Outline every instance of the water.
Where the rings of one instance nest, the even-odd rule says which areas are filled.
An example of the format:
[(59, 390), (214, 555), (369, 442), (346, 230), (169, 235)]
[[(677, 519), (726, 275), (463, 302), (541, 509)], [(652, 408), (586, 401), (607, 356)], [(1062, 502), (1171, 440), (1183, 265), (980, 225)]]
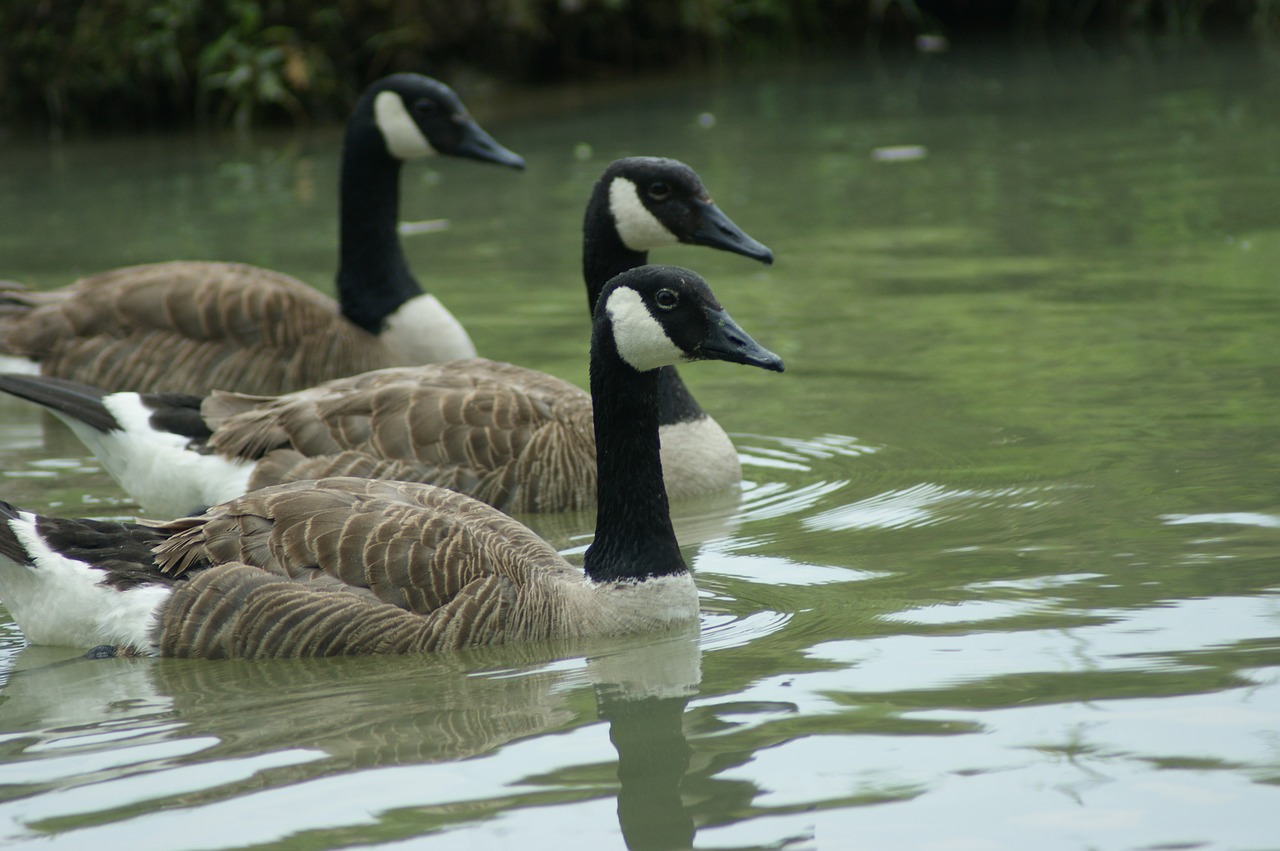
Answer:
[[(0, 614), (0, 834), (11, 847), (140, 849), (402, 847), (658, 848), (824, 848), (1026, 849), (1280, 848), (1280, 454), (1276, 449), (1280, 240), (1280, 84), (1262, 58), (1240, 51), (1183, 58), (944, 57), (894, 69), (830, 66), (542, 95), (477, 109), (494, 136), (529, 158), (526, 174), (449, 161), (406, 169), (405, 220), (448, 219), (448, 228), (408, 239), (414, 269), (465, 322), (482, 352), (585, 382), (585, 304), (577, 264), (581, 210), (594, 178), (614, 156), (656, 152), (697, 167), (724, 211), (777, 252), (774, 267), (684, 246), (654, 256), (701, 270), (745, 329), (788, 360), (782, 377), (713, 363), (683, 370), (702, 403), (736, 436), (749, 478), (740, 497), (676, 506), (677, 523), (704, 596), (701, 635), (412, 659), (244, 663), (78, 659), (71, 649), (29, 647)], [(180, 257), (242, 260), (285, 270), (328, 289), (334, 263), (336, 131), (318, 130), (241, 144), (173, 136), (71, 144), (52, 151), (9, 143), (0, 180), (2, 274), (41, 287), (115, 265)], [(0, 400), (3, 498), (44, 511), (126, 517), (135, 510), (73, 439), (18, 401)], [(539, 518), (535, 525), (571, 553), (589, 541), (589, 517)]]

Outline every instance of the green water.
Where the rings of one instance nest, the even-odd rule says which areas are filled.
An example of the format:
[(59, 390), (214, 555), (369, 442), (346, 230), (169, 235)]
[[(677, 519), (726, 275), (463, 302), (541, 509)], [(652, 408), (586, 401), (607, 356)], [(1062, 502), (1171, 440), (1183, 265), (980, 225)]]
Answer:
[[(706, 363), (682, 371), (700, 400), (736, 437), (748, 477), (741, 498), (676, 506), (677, 523), (704, 595), (702, 635), (422, 659), (255, 664), (76, 659), (73, 650), (29, 647), (0, 612), (0, 842), (42, 848), (657, 848), (692, 843), (701, 848), (1022, 849), (1280, 848), (1280, 295), (1280, 75), (1260, 57), (1240, 50), (1186, 58), (946, 57), (892, 69), (830, 66), (593, 90), (533, 94), (476, 109), (497, 139), (528, 157), (526, 174), (451, 161), (406, 168), (403, 218), (448, 220), (449, 228), (407, 240), (413, 268), (466, 324), (482, 353), (585, 382), (586, 315), (577, 257), (581, 210), (595, 177), (614, 156), (659, 153), (690, 162), (736, 223), (776, 251), (774, 267), (684, 246), (653, 256), (701, 270), (741, 325), (788, 361), (783, 376)], [(328, 289), (333, 272), (337, 130), (318, 130), (250, 143), (168, 136), (43, 147), (7, 143), (0, 178), (0, 276), (48, 287), (112, 265), (177, 258), (242, 260), (278, 268)], [(43, 511), (120, 517), (135, 510), (72, 438), (21, 403), (0, 399), (0, 498)], [(586, 546), (590, 518), (540, 518), (535, 525), (571, 552)]]

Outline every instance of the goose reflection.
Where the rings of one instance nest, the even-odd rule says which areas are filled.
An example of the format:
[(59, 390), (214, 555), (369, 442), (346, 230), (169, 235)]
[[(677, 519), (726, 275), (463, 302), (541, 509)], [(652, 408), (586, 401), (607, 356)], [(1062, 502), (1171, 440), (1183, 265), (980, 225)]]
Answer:
[[(428, 783), (390, 783), (396, 769), (480, 759), (522, 742), (547, 741), (602, 719), (617, 754), (617, 815), (623, 838), (630, 849), (687, 848), (694, 842), (694, 819), (680, 796), (691, 753), (683, 728), (686, 706), (701, 684), (701, 657), (696, 626), (688, 632), (590, 646), (521, 647), (394, 659), (351, 659), (212, 663), (197, 660), (68, 658), (65, 649), (30, 647), (19, 652), (0, 697), (7, 765), (0, 766), (5, 800), (23, 799), (22, 824), (89, 848), (136, 836), (138, 818), (161, 809), (175, 815), (226, 806), (265, 790), (336, 779), (347, 789), (367, 782), (388, 792), (374, 815), (421, 813), (398, 826), (407, 838), (479, 821), (517, 807), (583, 799), (582, 773), (597, 775), (572, 757), (548, 766), (525, 761), (477, 795)], [(326, 794), (308, 795), (313, 813), (284, 813), (266, 836), (236, 834), (236, 843), (268, 841), (302, 831), (357, 830), (370, 811)], [(606, 785), (596, 780), (585, 787), (592, 798)], [(457, 766), (470, 778), (477, 765)], [(58, 763), (58, 753), (80, 757)]]

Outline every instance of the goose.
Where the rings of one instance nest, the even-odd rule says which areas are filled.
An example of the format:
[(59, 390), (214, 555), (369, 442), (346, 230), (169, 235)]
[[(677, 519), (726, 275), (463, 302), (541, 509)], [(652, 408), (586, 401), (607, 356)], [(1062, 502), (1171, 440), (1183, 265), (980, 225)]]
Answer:
[(447, 85), (423, 75), (400, 73), (376, 81), (362, 94), (347, 124), (341, 164), (339, 266), (336, 282), (338, 301), (283, 273), (238, 263), (174, 261), (121, 268), (86, 277), (62, 289), (43, 293), (10, 289), (0, 294), (0, 353), (8, 369), (72, 379), (111, 390), (164, 391), (206, 394), (217, 388), (272, 394), (304, 388), (328, 379), (379, 368), (475, 356), (475, 349), (463, 327), (434, 296), (424, 292), (407, 266), (397, 232), (399, 177), (402, 161), (438, 153), (523, 169), (524, 159), (495, 142), (468, 114), (458, 97)]
[(286, 657), (423, 652), (511, 642), (622, 636), (686, 627), (698, 617), (698, 595), (672, 529), (660, 455), (658, 369), (679, 362), (717, 359), (782, 372), (784, 363), (738, 327), (699, 275), (677, 266), (645, 266), (620, 274), (601, 292), (592, 325), (590, 364), (598, 479), (595, 534), (580, 571), (520, 522), (472, 498), (427, 484), (342, 477), (268, 487), (212, 508), (202, 515), (151, 525), (44, 517), (0, 502), (0, 597), (30, 643), (88, 646), (94, 655), (131, 654), (204, 657)]
[[(0, 390), (41, 404), (63, 420), (102, 461), (105, 468), (147, 512), (163, 516), (189, 514), (271, 484), (341, 475), (428, 482), (464, 492), (511, 514), (590, 509), (595, 503), (595, 466), (590, 395), (573, 384), (543, 373), (484, 358), (418, 367), (374, 371), (273, 398), (217, 393), (205, 398), (167, 394), (114, 393), (46, 377), (0, 375)], [(696, 171), (676, 160), (640, 157), (612, 162), (593, 188), (584, 223), (583, 269), (592, 313), (604, 284), (617, 273), (645, 264), (648, 250), (677, 242), (720, 248), (768, 263), (771, 251), (738, 228), (712, 201)], [(660, 431), (668, 496), (681, 500), (726, 489), (742, 480), (736, 449), (723, 429), (700, 408), (672, 366), (659, 370)]]

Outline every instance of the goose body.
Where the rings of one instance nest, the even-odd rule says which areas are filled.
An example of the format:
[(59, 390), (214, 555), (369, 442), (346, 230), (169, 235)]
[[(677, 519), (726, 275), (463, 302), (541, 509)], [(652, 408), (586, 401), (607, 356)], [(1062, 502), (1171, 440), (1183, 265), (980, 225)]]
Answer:
[[(0, 375), (0, 390), (38, 402), (67, 422), (123, 487), (148, 511), (168, 515), (195, 512), (263, 486), (330, 476), (355, 476), (432, 483), (465, 493), (509, 513), (591, 509), (597, 496), (591, 396), (574, 385), (540, 372), (482, 358), (416, 367), (385, 369), (344, 378), (270, 399), (218, 392), (205, 398), (124, 392), (112, 394), (51, 379)], [(682, 162), (631, 157), (611, 164), (594, 187), (584, 224), (584, 277), (592, 313), (607, 279), (646, 262), (648, 249), (675, 242), (700, 244), (771, 262), (769, 250), (745, 234), (714, 206), (696, 173)], [(668, 494), (675, 500), (715, 492), (737, 483), (742, 475), (735, 448), (723, 429), (699, 407), (672, 366), (658, 371), (659, 426)]]
[(10, 287), (0, 291), (0, 363), (9, 370), (67, 378), (110, 390), (162, 391), (208, 393), (217, 388), (272, 395), (306, 387), (328, 379), (378, 368), (474, 356), (475, 350), (461, 324), (413, 276), (402, 253), (397, 228), (400, 165), (406, 159), (439, 153), (523, 168), (523, 160), (494, 141), (468, 115), (456, 95), (445, 84), (416, 74), (396, 74), (378, 81), (363, 94), (349, 119), (344, 140), (340, 196), (340, 253), (336, 301), (290, 276), (245, 264), (180, 261), (125, 267), (84, 278), (57, 291), (32, 292)]
[(680, 268), (648, 266), (621, 275), (605, 290), (595, 315), (591, 349), (591, 378), (599, 480), (596, 533), (580, 572), (519, 522), (478, 501), (441, 488), (405, 482), (334, 478), (262, 489), (193, 517), (153, 526), (43, 517), (0, 503), (0, 598), (32, 642), (113, 648), (113, 652), (212, 657), (300, 656), (419, 652), (516, 641), (629, 634), (686, 624), (696, 619), (699, 600), (671, 527), (658, 441), (658, 368), (676, 361), (718, 359), (782, 371), (780, 358), (763, 349), (734, 323), (698, 276)]

